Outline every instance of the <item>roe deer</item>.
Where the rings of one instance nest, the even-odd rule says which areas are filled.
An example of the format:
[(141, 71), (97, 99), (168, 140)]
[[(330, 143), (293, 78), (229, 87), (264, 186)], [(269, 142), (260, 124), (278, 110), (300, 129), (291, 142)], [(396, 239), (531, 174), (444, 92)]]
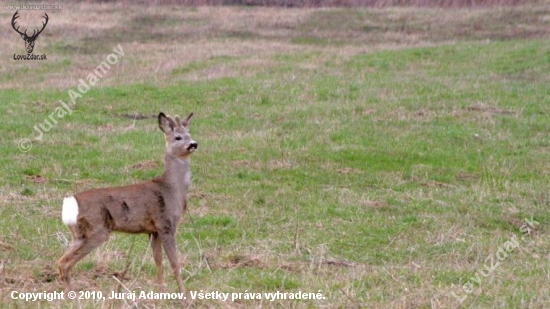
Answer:
[(72, 234), (72, 243), (58, 263), (61, 280), (66, 283), (66, 289), (70, 291), (71, 269), (75, 264), (94, 249), (107, 240), (112, 231), (132, 233), (144, 233), (149, 235), (157, 271), (157, 281), (162, 286), (162, 248), (163, 246), (177, 281), (180, 293), (184, 292), (176, 249), (175, 236), (177, 225), (186, 208), (187, 195), (190, 184), (190, 156), (199, 146), (189, 135), (188, 126), (193, 113), (189, 114), (182, 122), (177, 115), (174, 119), (161, 112), (158, 116), (158, 125), (165, 135), (166, 142), (164, 174), (147, 182), (127, 186), (86, 190), (63, 200), (62, 219)]

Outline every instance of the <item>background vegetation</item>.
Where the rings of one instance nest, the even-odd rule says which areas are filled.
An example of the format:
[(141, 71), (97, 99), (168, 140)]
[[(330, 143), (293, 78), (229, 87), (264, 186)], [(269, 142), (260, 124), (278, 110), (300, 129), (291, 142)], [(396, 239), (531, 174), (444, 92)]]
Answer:
[[(550, 47), (550, 4), (451, 9), (402, 7), (358, 9), (338, 8), (310, 9), (158, 6), (83, 3), (48, 12), (51, 21), (36, 43), (34, 54), (47, 54), (48, 61), (14, 61), (12, 54), (24, 54), (24, 43), (8, 24), (14, 11), (0, 10), (2, 47), (0, 51), (0, 176), (0, 301), (8, 307), (25, 307), (30, 304), (10, 299), (10, 292), (62, 291), (55, 265), (70, 237), (59, 216), (63, 197), (88, 188), (122, 185), (150, 179), (163, 170), (163, 139), (154, 118), (159, 111), (181, 115), (194, 111), (191, 133), (200, 146), (192, 161), (193, 179), (188, 213), (179, 226), (177, 241), (188, 290), (231, 292), (322, 291), (326, 301), (199, 301), (193, 307), (392, 308), (543, 308), (548, 306), (548, 225), (550, 218), (548, 187)], [(74, 274), (75, 287), (82, 290), (125, 291), (114, 277), (134, 292), (156, 290), (154, 265), (146, 237), (117, 234), (77, 265)], [(66, 116), (25, 154), (16, 147), (20, 138), (36, 138), (33, 126), (42, 123), (68, 95), (119, 43), (126, 54), (107, 76), (77, 101), (73, 114)], [(496, 269), (467, 295), (462, 288), (514, 234), (522, 241)], [(178, 304), (170, 301), (125, 301), (39, 302), (41, 307), (125, 307), (168, 308)], [(21, 22), (39, 22), (42, 12), (21, 11)], [(526, 218), (541, 224), (527, 236), (519, 230)], [(167, 291), (176, 291), (175, 283), (165, 262)], [(452, 294), (468, 296), (461, 305)]]

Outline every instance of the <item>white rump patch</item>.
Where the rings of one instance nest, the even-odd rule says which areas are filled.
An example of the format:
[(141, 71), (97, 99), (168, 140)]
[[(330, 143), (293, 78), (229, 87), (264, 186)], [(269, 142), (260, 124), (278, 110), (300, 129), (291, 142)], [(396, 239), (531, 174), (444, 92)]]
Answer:
[(67, 225), (76, 225), (77, 221), (77, 218), (79, 211), (78, 203), (74, 196), (70, 196), (72, 197), (68, 197), (64, 198), (62, 210), (62, 221)]

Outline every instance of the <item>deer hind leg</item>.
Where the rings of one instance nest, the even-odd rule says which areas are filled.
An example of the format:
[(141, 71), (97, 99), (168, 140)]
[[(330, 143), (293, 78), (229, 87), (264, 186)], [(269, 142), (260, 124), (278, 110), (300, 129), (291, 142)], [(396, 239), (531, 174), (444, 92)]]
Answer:
[(80, 220), (76, 226), (68, 226), (73, 235), (73, 240), (70, 247), (58, 261), (59, 272), (61, 280), (65, 282), (67, 291), (70, 290), (71, 272), (74, 265), (93, 250), (107, 240), (109, 236), (109, 230), (103, 227), (94, 227), (91, 231), (87, 228), (92, 226), (84, 220)]
[(159, 236), (170, 263), (170, 265), (176, 278), (178, 286), (180, 293), (184, 293), (184, 290), (181, 275), (180, 266), (178, 260), (175, 241), (175, 231), (170, 233), (160, 233)]
[(158, 233), (152, 233), (148, 236), (150, 236), (150, 241), (153, 253), (153, 257), (156, 265), (157, 273), (157, 282), (160, 287), (163, 291), (164, 288), (163, 285), (163, 277), (162, 254), (162, 243), (161, 241)]

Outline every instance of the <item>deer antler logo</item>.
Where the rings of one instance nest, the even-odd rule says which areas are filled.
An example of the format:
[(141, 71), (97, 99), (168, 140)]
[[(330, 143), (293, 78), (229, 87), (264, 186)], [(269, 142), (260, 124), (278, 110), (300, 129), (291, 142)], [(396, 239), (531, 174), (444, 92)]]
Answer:
[(44, 13), (45, 22), (43, 22), (43, 24), (42, 29), (37, 32), (37, 29), (33, 30), (33, 34), (30, 36), (27, 35), (27, 30), (26, 28), (24, 32), (19, 32), (19, 26), (16, 27), (16, 19), (20, 17), (19, 15), (18, 17), (18, 11), (16, 11), (13, 16), (12, 19), (11, 23), (14, 30), (21, 35), (22, 39), (25, 41), (25, 45), (27, 53), (30, 54), (33, 52), (35, 41), (40, 33), (44, 30), (47, 24), (49, 19), (48, 14)]

